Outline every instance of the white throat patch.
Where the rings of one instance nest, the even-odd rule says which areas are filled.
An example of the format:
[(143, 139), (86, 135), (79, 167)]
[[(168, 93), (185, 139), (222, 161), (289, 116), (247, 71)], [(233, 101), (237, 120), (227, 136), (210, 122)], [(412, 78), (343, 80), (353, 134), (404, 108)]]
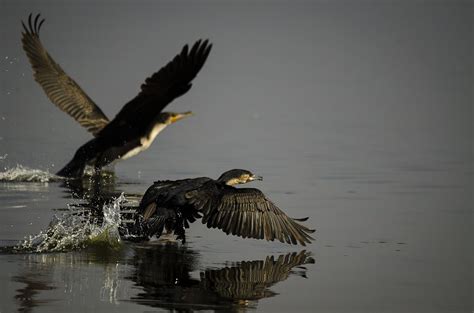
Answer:
[(123, 159), (127, 159), (138, 154), (139, 153), (149, 148), (152, 143), (156, 137), (167, 125), (168, 124), (161, 124), (161, 123), (153, 126), (146, 136), (140, 138), (140, 145), (129, 151), (120, 158)]

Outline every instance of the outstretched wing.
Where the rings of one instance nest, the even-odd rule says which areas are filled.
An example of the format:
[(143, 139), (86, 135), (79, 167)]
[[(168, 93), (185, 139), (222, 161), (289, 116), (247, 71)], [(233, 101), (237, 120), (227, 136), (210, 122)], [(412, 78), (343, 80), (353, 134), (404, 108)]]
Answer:
[(282, 242), (305, 245), (306, 243), (310, 243), (313, 239), (309, 234), (315, 231), (297, 223), (302, 220), (293, 219), (289, 217), (269, 200), (265, 196), (260, 190), (251, 188), (227, 188), (222, 191), (219, 199), (206, 204), (202, 208), (204, 216), (202, 222), (210, 228), (217, 228), (222, 230), (227, 234), (237, 235), (246, 238), (265, 239), (271, 241), (276, 239)]
[(166, 106), (176, 98), (186, 93), (192, 86), (191, 82), (203, 66), (210, 52), (212, 45), (207, 41), (198, 40), (189, 51), (188, 45), (185, 45), (180, 53), (171, 61), (157, 72), (145, 80), (145, 83), (141, 85), (141, 90), (137, 96), (126, 104), (111, 122), (103, 131), (100, 135), (115, 134), (120, 130), (124, 130), (131, 135), (136, 130), (135, 127), (149, 127), (149, 125)]
[(70, 78), (54, 60), (43, 46), (39, 38), (39, 31), (45, 19), (40, 19), (39, 13), (32, 21), (32, 15), (30, 14), (28, 20), (28, 27), (22, 22), (24, 30), (22, 34), (22, 41), (23, 47), (32, 66), (34, 73), (34, 78), (41, 86), (50, 100), (63, 111), (72, 117), (90, 132), (95, 135), (108, 124), (109, 120), (101, 110), (87, 95), (74, 80)]

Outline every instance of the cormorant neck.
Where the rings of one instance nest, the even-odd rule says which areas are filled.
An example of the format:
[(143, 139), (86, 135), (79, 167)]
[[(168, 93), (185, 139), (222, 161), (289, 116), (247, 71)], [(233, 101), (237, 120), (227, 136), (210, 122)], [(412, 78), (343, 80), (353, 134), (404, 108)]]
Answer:
[(238, 178), (235, 178), (228, 180), (224, 182), (225, 184), (229, 186), (233, 186), (241, 183), (240, 180), (236, 179)]
[(218, 182), (226, 185), (231, 186), (235, 185), (239, 183), (239, 180), (236, 178), (230, 178), (225, 176), (227, 175), (221, 175), (217, 180)]
[(151, 142), (150, 143), (150, 144), (161, 131), (168, 126), (168, 124), (161, 122), (157, 122), (149, 128), (147, 133), (146, 136), (146, 140)]

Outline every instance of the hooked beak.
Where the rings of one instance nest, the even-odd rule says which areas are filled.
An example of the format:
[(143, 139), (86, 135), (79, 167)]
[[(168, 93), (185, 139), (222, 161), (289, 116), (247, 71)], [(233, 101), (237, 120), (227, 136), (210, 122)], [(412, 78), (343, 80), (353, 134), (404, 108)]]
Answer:
[(261, 176), (253, 175), (251, 178), (252, 181), (256, 180), (263, 181), (263, 177)]
[(171, 123), (174, 123), (180, 120), (193, 115), (195, 114), (191, 111), (186, 111), (188, 112), (180, 113), (176, 114), (175, 116), (171, 117)]

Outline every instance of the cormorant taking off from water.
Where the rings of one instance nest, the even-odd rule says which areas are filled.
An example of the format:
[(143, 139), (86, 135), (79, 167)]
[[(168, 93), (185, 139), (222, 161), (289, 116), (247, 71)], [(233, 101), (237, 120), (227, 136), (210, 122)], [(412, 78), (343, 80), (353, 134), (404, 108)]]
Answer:
[(294, 219), (289, 217), (269, 200), (260, 190), (252, 188), (235, 188), (234, 185), (263, 179), (246, 170), (234, 169), (224, 173), (216, 180), (205, 177), (172, 181), (157, 181), (145, 192), (138, 209), (138, 213), (135, 224), (135, 231), (139, 237), (160, 236), (165, 227), (168, 232), (173, 232), (185, 242), (184, 228), (189, 228), (189, 222), (193, 222), (198, 218), (202, 218), (202, 222), (209, 228), (217, 228), (222, 230), (226, 233), (247, 238), (265, 239), (269, 241), (277, 240), (288, 243), (304, 245), (314, 239), (309, 234), (315, 232), (299, 223), (308, 219)]
[(70, 78), (52, 58), (43, 46), (39, 38), (39, 31), (44, 21), (38, 14), (33, 21), (30, 13), (27, 28), (23, 22), (22, 44), (33, 68), (35, 80), (39, 83), (51, 101), (61, 109), (72, 117), (96, 137), (79, 148), (71, 161), (57, 173), (61, 176), (70, 177), (81, 176), (86, 165), (91, 165), (98, 169), (118, 159), (126, 159), (148, 148), (159, 132), (169, 125), (192, 114), (191, 112), (175, 113), (162, 111), (171, 101), (189, 91), (192, 86), (191, 82), (203, 66), (210, 52), (212, 45), (205, 41), (198, 40), (190, 50), (186, 44), (179, 54), (165, 66), (145, 80), (138, 95), (126, 104), (111, 122), (101, 110), (87, 95), (74, 80)]

